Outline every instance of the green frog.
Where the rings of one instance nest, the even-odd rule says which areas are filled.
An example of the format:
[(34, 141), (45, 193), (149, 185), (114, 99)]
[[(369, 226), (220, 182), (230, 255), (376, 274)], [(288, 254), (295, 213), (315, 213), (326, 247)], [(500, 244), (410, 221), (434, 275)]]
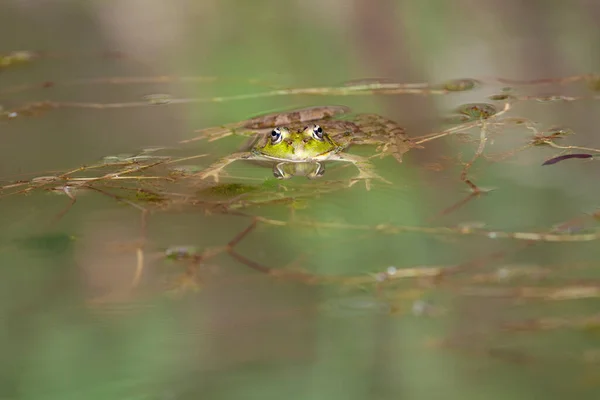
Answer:
[(342, 106), (328, 106), (324, 107), (313, 107), (282, 113), (268, 114), (210, 131), (204, 131), (209, 140), (215, 140), (233, 133), (253, 137), (241, 152), (237, 152), (223, 158), (196, 175), (202, 180), (212, 176), (217, 183), (222, 169), (237, 160), (247, 160), (273, 163), (273, 175), (280, 179), (287, 179), (293, 176), (302, 175), (312, 179), (322, 176), (325, 172), (323, 161), (338, 161), (349, 162), (355, 165), (359, 171), (359, 175), (350, 181), (350, 186), (360, 180), (364, 180), (367, 190), (370, 190), (370, 182), (374, 179), (390, 183), (375, 172), (368, 158), (346, 153), (345, 150), (352, 145), (377, 145), (381, 157), (391, 154), (400, 162), (403, 153), (412, 146), (403, 129), (396, 123), (381, 116), (373, 114), (361, 114), (350, 120), (335, 120), (330, 117), (348, 112), (350, 108)]

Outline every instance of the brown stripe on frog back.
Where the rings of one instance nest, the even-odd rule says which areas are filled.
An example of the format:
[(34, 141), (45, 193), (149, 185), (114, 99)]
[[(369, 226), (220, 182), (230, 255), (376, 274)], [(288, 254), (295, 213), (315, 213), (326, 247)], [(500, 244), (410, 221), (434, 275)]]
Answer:
[(294, 123), (314, 121), (321, 119), (330, 118), (336, 115), (346, 113), (350, 111), (350, 108), (345, 106), (316, 106), (287, 112), (273, 113), (255, 117), (244, 122), (243, 127), (250, 129), (260, 129), (279, 126), (282, 126)]

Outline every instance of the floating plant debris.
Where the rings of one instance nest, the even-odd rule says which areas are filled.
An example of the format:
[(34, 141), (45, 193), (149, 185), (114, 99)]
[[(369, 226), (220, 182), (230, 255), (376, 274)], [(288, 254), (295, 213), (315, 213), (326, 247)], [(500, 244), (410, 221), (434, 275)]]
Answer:
[(35, 59), (39, 57), (39, 54), (31, 51), (16, 51), (4, 54), (0, 54), (0, 69), (10, 67), (18, 64), (22, 64), (30, 62)]
[(466, 79), (458, 79), (447, 81), (440, 86), (445, 90), (452, 92), (466, 91), (475, 89), (481, 85), (481, 82), (477, 80), (468, 78)]
[(482, 119), (486, 119), (494, 115), (498, 112), (496, 107), (494, 105), (487, 103), (472, 103), (468, 104), (464, 104), (457, 108), (457, 113), (464, 115), (468, 117), (472, 120)]
[(568, 155), (564, 155), (552, 158), (544, 162), (542, 165), (550, 165), (555, 164), (561, 161), (574, 158), (581, 159), (588, 159), (593, 158), (593, 155), (589, 154), (566, 154)]

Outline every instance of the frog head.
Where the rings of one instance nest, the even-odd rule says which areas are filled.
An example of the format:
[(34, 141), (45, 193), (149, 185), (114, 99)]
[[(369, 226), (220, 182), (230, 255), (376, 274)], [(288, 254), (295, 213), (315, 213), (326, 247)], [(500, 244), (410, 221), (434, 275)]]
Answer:
[(272, 130), (264, 140), (254, 146), (252, 150), (253, 154), (272, 160), (292, 162), (320, 161), (325, 160), (331, 155), (340, 151), (341, 147), (318, 125), (312, 125), (297, 128), (291, 127), (279, 127)]

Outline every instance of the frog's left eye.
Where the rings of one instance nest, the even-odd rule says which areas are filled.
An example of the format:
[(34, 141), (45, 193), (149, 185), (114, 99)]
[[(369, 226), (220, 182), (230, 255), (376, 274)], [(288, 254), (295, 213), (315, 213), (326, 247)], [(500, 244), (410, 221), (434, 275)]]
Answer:
[(272, 130), (271, 135), (271, 140), (273, 144), (278, 144), (282, 139), (282, 134), (280, 129), (278, 128), (276, 128)]
[(322, 128), (318, 125), (315, 125), (312, 130), (313, 137), (319, 140), (323, 140), (323, 132)]

